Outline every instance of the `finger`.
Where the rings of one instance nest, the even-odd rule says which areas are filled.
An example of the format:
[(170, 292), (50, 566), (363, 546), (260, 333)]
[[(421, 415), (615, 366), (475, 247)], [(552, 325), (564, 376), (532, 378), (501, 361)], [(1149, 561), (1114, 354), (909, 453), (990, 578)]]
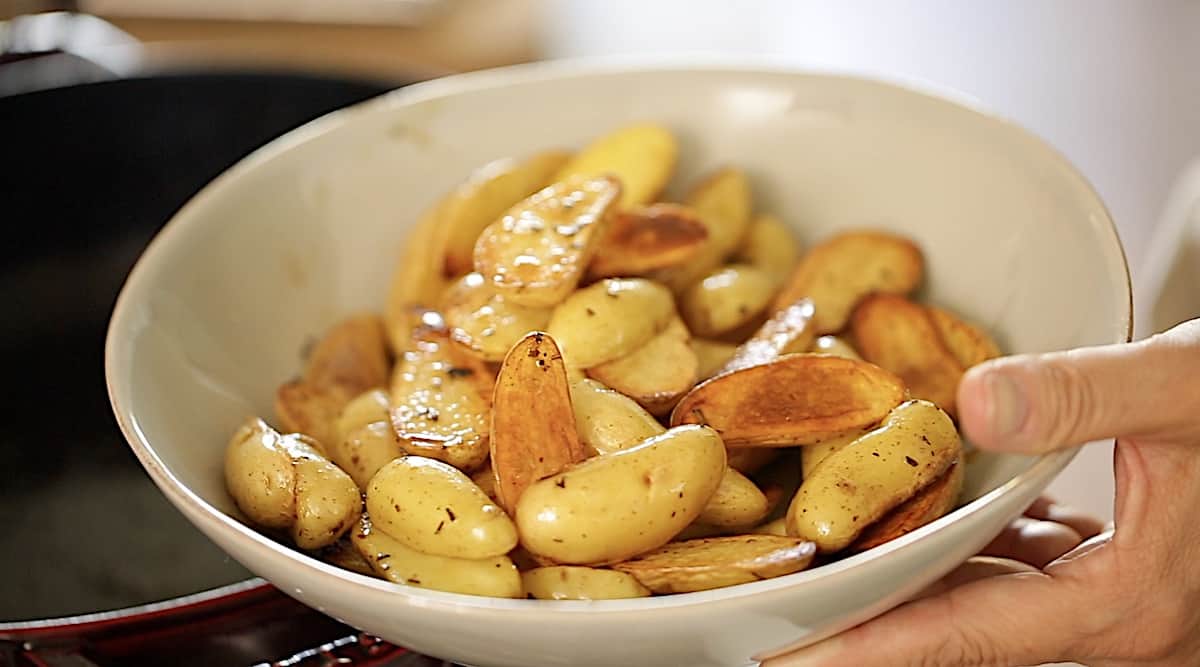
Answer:
[(1073, 528), (1063, 524), (1024, 517), (1019, 517), (1012, 522), (987, 546), (980, 553), (985, 555), (1012, 559), (1026, 563), (1040, 569), (1077, 546), (1084, 540)]
[(1049, 498), (1041, 497), (1032, 504), (1025, 512), (1025, 516), (1035, 519), (1054, 522), (1068, 526), (1084, 539), (1088, 539), (1105, 531), (1105, 523), (1098, 518), (1069, 506), (1056, 503)]
[(1158, 438), (1195, 432), (1194, 415), (1200, 411), (1200, 384), (1192, 381), (1200, 372), (1200, 319), (1158, 336), (1132, 344), (1102, 346), (1038, 355), (1022, 355), (994, 360), (969, 369), (959, 386), (958, 401), (961, 422), (968, 437), (981, 448), (1038, 453), (1111, 437)]
[(972, 582), (991, 577), (1019, 573), (1035, 573), (1039, 570), (1026, 563), (1011, 559), (989, 556), (976, 556), (969, 559), (949, 574), (933, 584), (914, 597), (913, 601), (941, 594), (949, 590)]
[(765, 660), (761, 667), (902, 667), (906, 666), (1003, 667), (1019, 664), (1037, 664), (1070, 660), (1068, 637), (1078, 636), (1076, 625), (1089, 607), (1077, 589), (1039, 573), (1019, 573), (992, 577), (955, 588), (943, 594), (906, 604), (857, 628), (789, 654)]

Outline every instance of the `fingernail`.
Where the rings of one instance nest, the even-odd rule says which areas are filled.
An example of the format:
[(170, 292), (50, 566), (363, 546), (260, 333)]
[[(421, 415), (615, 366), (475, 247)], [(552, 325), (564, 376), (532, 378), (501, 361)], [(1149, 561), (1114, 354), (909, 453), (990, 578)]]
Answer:
[(842, 664), (834, 659), (841, 653), (842, 641), (840, 637), (835, 636), (791, 653), (787, 653), (765, 660), (760, 656), (754, 656), (752, 660), (763, 660), (762, 667), (819, 667), (827, 665), (837, 665)]
[(990, 426), (995, 437), (1002, 438), (1011, 437), (1018, 434), (1026, 421), (1028, 410), (1027, 402), (1016, 382), (1002, 372), (995, 372), (987, 375), (985, 382), (990, 406)]

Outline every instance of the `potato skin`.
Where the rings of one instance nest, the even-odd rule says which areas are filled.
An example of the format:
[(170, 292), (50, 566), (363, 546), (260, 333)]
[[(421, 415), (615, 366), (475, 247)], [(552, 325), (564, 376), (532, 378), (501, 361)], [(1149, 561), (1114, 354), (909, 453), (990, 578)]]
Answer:
[(335, 429), (339, 440), (349, 433), (366, 425), (379, 421), (388, 421), (390, 398), (387, 392), (379, 389), (375, 389), (363, 393), (350, 400), (342, 409), (335, 422)]
[(769, 275), (776, 286), (781, 285), (794, 268), (799, 257), (800, 247), (791, 229), (776, 217), (768, 214), (761, 214), (752, 221), (741, 246), (733, 257), (735, 261), (752, 265)]
[(444, 462), (417, 456), (405, 456), (391, 462), (378, 471), (368, 484), (366, 505), (376, 529), (422, 553), (465, 559), (485, 559), (507, 554), (517, 543), (516, 529), (509, 517), (465, 474)]
[(523, 546), (532, 553), (563, 564), (601, 564), (619, 561), (659, 547), (697, 518), (719, 485), (726, 468), (724, 444), (713, 430), (700, 426), (684, 426), (650, 438), (635, 447), (582, 462), (558, 474), (531, 485), (517, 502), (516, 520)]
[(414, 550), (372, 526), (371, 520), (364, 516), (359, 526), (351, 535), (351, 543), (378, 577), (395, 583), (449, 592), (500, 598), (524, 598), (520, 574), (510, 558), (503, 556), (474, 560), (427, 554)]
[(665, 329), (629, 355), (588, 369), (587, 375), (628, 396), (654, 415), (667, 415), (678, 401), (696, 383), (699, 362), (688, 342), (690, 335), (682, 321), (676, 316)]
[(588, 268), (586, 280), (590, 281), (607, 277), (643, 276), (653, 271), (684, 264), (702, 249), (708, 238), (707, 229), (691, 209), (675, 204), (660, 203), (649, 206), (621, 210), (615, 215)]
[(655, 272), (652, 277), (666, 285), (675, 293), (682, 293), (720, 265), (740, 246), (749, 228), (753, 205), (750, 184), (744, 172), (734, 167), (725, 167), (715, 171), (700, 181), (686, 196), (685, 202), (697, 215), (706, 228), (708, 241), (686, 264)]
[(675, 168), (678, 152), (677, 140), (668, 129), (659, 125), (644, 123), (622, 127), (598, 138), (580, 151), (559, 170), (553, 180), (558, 181), (580, 176), (593, 177), (609, 174), (615, 175), (623, 185), (620, 202), (622, 208), (651, 202), (663, 190)]
[(555, 600), (591, 600), (636, 598), (649, 596), (651, 592), (630, 575), (613, 570), (574, 566), (550, 566), (531, 569), (522, 573), (522, 581), (527, 595), (536, 599)]
[(546, 330), (556, 341), (569, 367), (585, 369), (628, 355), (643, 345), (667, 326), (675, 314), (672, 295), (665, 287), (648, 279), (607, 279), (578, 290), (555, 308)]
[(703, 538), (671, 543), (635, 559), (613, 565), (614, 569), (629, 573), (653, 592), (663, 594), (702, 591), (781, 576), (802, 570), (812, 562), (817, 550), (811, 542), (796, 538), (762, 534)]
[(403, 454), (397, 436), (388, 421), (376, 421), (352, 430), (330, 448), (330, 459), (351, 477), (359, 488), (365, 491), (372, 477), (385, 465)]
[(443, 313), (451, 332), (453, 340), (484, 361), (501, 362), (513, 345), (529, 332), (544, 329), (552, 311), (548, 308), (534, 308), (514, 304), (488, 286), (480, 274), (471, 273), (458, 280), (448, 289), (443, 302)]
[(599, 455), (610, 454), (635, 445), (666, 430), (659, 422), (632, 399), (592, 379), (582, 379), (571, 386), (571, 396), (577, 430), (583, 444)]
[(877, 522), (867, 527), (850, 548), (854, 551), (863, 551), (900, 537), (937, 519), (954, 509), (962, 489), (965, 476), (965, 467), (961, 461), (955, 461), (943, 475), (911, 498), (894, 509)]
[(690, 329), (698, 335), (708, 337), (718, 337), (755, 321), (771, 302), (775, 289), (775, 284), (770, 275), (758, 268), (747, 264), (735, 264), (722, 267), (708, 274), (685, 291), (681, 300), (681, 312)]
[(822, 553), (836, 552), (850, 545), (868, 526), (939, 478), (960, 455), (961, 447), (958, 432), (949, 417), (935, 405), (926, 401), (912, 400), (896, 407), (881, 426), (824, 459), (802, 483), (791, 503), (787, 516), (789, 534), (814, 541)]
[(733, 468), (727, 467), (719, 485), (700, 515), (699, 522), (719, 527), (742, 527), (751, 526), (760, 521), (767, 515), (770, 509), (768, 500), (761, 490), (748, 478)]

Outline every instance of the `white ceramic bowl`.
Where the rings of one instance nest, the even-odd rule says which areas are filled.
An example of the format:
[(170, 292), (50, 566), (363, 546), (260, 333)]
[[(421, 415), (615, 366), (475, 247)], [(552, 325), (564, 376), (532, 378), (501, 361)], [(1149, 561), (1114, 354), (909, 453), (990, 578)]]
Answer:
[(670, 125), (681, 137), (680, 184), (724, 162), (748, 168), (762, 209), (777, 212), (809, 243), (847, 226), (878, 225), (915, 237), (929, 258), (926, 296), (986, 324), (1009, 351), (1039, 351), (1126, 340), (1132, 323), (1128, 275), (1119, 240), (1098, 196), (1065, 160), (1029, 133), (961, 103), (874, 81), (766, 67), (571, 63), (529, 66), (465, 75), (421, 84), (316, 121), (253, 154), (198, 194), (155, 239), (130, 276), (116, 306), (107, 343), (107, 375), (114, 411), (135, 453), (167, 497), (206, 534), (246, 567), (324, 613), (418, 651), (483, 667), (735, 666), (747, 664), (754, 653), (812, 642), (894, 607), (977, 551), (1028, 504), (1073, 457), (1070, 451), (1039, 458), (979, 457), (970, 469), (966, 505), (939, 521), (880, 548), (811, 571), (720, 590), (639, 600), (565, 603), (480, 598), (391, 585), (324, 564), (268, 539), (242, 524), (222, 484), (223, 444), (248, 414), (270, 415), (274, 387), (297, 372), (303, 343), (350, 310), (380, 309), (401, 238), (423, 209), (475, 167), (492, 159), (559, 145), (575, 146), (625, 122), (649, 119)]

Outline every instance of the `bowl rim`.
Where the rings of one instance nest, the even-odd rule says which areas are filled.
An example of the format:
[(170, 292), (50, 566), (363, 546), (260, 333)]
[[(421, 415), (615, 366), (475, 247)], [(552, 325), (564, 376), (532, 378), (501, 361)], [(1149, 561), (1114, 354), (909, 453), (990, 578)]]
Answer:
[(921, 528), (873, 549), (812, 569), (767, 580), (699, 592), (623, 600), (563, 601), (493, 598), (402, 586), (331, 565), (265, 536), (207, 502), (170, 472), (138, 425), (135, 412), (123, 402), (118, 369), (129, 367), (119, 340), (135, 321), (134, 295), (142, 293), (166, 255), (165, 249), (186, 225), (196, 224), (190, 214), (230, 183), (275, 158), (359, 116), (460, 94), (509, 86), (597, 76), (678, 73), (707, 74), (786, 75), (840, 80), (890, 89), (960, 108), (1032, 140), (1068, 176), (1075, 179), (1101, 210), (1101, 231), (1107, 233), (1109, 248), (1124, 275), (1123, 341), (1132, 340), (1133, 310), (1131, 280), (1126, 254), (1107, 206), (1092, 185), (1066, 157), (1040, 136), (984, 108), (977, 100), (958, 91), (910, 77), (883, 76), (833, 68), (806, 67), (771, 57), (674, 57), (588, 57), (520, 64), (454, 75), (414, 84), (321, 116), (265, 144), (216, 177), (177, 211), (145, 248), (122, 287), (111, 316), (105, 342), (105, 380), (113, 413), (128, 444), (161, 492), (203, 532), (220, 531), (261, 557), (286, 560), (309, 574), (331, 576), (351, 588), (365, 588), (424, 606), (441, 605), (462, 610), (486, 611), (551, 609), (566, 613), (631, 613), (704, 605), (789, 589), (832, 577), (912, 548), (952, 523), (982, 512), (1003, 496), (1048, 482), (1075, 457), (1079, 447), (1039, 455), (1031, 466), (1003, 484)]

